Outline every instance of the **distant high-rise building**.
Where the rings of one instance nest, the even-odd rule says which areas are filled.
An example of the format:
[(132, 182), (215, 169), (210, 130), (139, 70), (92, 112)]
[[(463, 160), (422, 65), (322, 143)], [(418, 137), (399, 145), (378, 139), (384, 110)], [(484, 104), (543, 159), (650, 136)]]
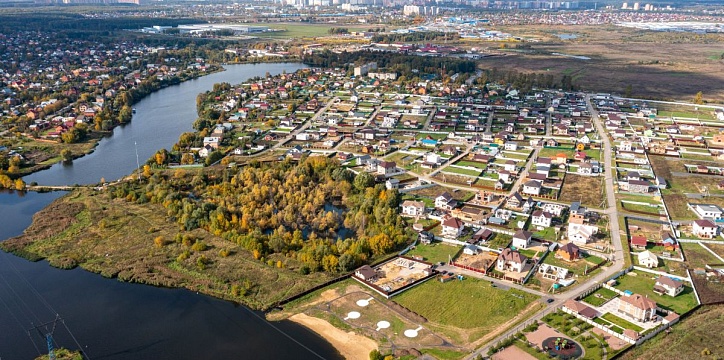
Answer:
[(420, 15), (421, 11), (421, 10), (420, 6), (414, 5), (405, 5), (403, 8), (403, 15), (408, 16), (415, 16)]
[(624, 2), (622, 6), (622, 9), (626, 10), (627, 8), (628, 10), (628, 3)]
[(640, 5), (637, 1), (635, 4), (634, 2), (633, 9), (634, 11), (638, 11), (640, 9)]

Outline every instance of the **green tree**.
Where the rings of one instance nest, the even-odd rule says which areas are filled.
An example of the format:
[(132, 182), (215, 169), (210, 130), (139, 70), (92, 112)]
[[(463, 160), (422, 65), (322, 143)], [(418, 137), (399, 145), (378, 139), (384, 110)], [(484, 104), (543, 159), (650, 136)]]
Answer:
[(704, 92), (700, 91), (698, 92), (697, 92), (693, 100), (694, 105), (695, 104), (700, 104), (698, 105), (704, 104), (703, 97), (703, 93)]
[(354, 183), (354, 187), (359, 191), (364, 191), (365, 189), (374, 185), (374, 179), (372, 175), (366, 172), (363, 171), (361, 172), (355, 176)]

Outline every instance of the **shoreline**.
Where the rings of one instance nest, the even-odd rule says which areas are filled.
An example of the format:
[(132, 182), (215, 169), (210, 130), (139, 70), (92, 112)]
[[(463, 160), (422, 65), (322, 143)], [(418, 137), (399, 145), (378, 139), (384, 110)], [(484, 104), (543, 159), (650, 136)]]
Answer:
[(347, 332), (335, 327), (325, 320), (307, 315), (303, 313), (298, 313), (286, 319), (303, 326), (329, 342), (345, 359), (354, 360), (365, 360), (369, 359), (369, 353), (378, 348), (378, 344), (374, 341), (362, 335), (357, 334), (352, 331)]

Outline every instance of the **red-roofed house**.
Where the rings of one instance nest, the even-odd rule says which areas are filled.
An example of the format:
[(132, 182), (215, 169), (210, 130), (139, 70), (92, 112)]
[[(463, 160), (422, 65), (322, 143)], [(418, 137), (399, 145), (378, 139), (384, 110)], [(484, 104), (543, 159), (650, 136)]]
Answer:
[(647, 241), (645, 237), (643, 236), (632, 236), (631, 239), (631, 245), (633, 248), (640, 249), (645, 249), (647, 245)]

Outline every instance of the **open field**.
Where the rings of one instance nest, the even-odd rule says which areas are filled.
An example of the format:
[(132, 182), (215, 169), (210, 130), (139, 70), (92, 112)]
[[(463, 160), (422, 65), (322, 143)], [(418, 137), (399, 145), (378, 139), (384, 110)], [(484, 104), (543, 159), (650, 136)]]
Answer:
[[(514, 26), (502, 26), (496, 30), (506, 31), (516, 35), (537, 37), (548, 41), (532, 45), (506, 56), (487, 58), (482, 61), (484, 68), (498, 68), (511, 67), (523, 72), (547, 72), (572, 76), (575, 84), (583, 90), (611, 92), (624, 94), (627, 86), (631, 85), (631, 96), (651, 97), (691, 101), (698, 91), (702, 91), (705, 99), (717, 102), (724, 102), (724, 89), (720, 86), (724, 78), (724, 63), (710, 57), (716, 53), (721, 53), (722, 34), (685, 39), (680, 34), (634, 30), (613, 25), (595, 26), (554, 26), (518, 25)], [(578, 36), (576, 40), (562, 41), (553, 36), (557, 33), (572, 33)], [(590, 57), (588, 60), (552, 55), (553, 52)]]
[(270, 23), (266, 24), (261, 23), (252, 25), (257, 26), (267, 26), (271, 29), (283, 30), (283, 31), (263, 33), (252, 35), (262, 38), (282, 39), (299, 38), (310, 38), (326, 36), (330, 36), (329, 29), (333, 28), (346, 27), (350, 32), (359, 31), (367, 31), (370, 27), (374, 28), (377, 25), (371, 25), (364, 27), (355, 27), (341, 26), (337, 24), (321, 24), (299, 23)]
[[(655, 360), (678, 359), (716, 359), (724, 356), (724, 315), (724, 305), (703, 306), (688, 317), (681, 320), (679, 324), (672, 327), (669, 333), (663, 332), (639, 346), (632, 348), (619, 358), (625, 360)], [(711, 355), (703, 356), (703, 352), (708, 349)]]
[[(662, 308), (675, 311), (678, 314), (683, 314), (696, 306), (697, 302), (690, 283), (684, 282), (684, 291), (675, 297), (664, 295), (659, 295), (653, 291), (656, 275), (638, 271), (634, 271), (622, 276), (617, 279), (618, 283), (614, 287), (620, 290), (624, 291), (628, 290), (632, 292), (647, 296), (658, 304)], [(636, 275), (629, 275), (634, 272)]]
[(515, 289), (505, 290), (492, 287), (489, 282), (472, 278), (467, 278), (462, 281), (455, 280), (445, 283), (432, 280), (411, 289), (394, 298), (394, 301), (419, 314), (427, 319), (429, 327), (446, 335), (456, 343), (468, 344), (496, 330), (501, 330), (510, 325), (510, 321), (518, 315), (527, 313), (526, 309), (531, 310), (530, 304), (538, 297)]
[[(181, 287), (221, 298), (240, 302), (257, 309), (265, 308), (278, 301), (330, 279), (330, 275), (315, 273), (305, 276), (296, 271), (297, 265), (281, 256), (273, 256), (268, 259), (275, 263), (280, 260), (284, 268), (266, 265), (253, 257), (251, 253), (231, 242), (199, 229), (189, 232), (180, 232), (206, 244), (206, 249), (200, 250), (173, 241), (179, 230), (177, 225), (168, 221), (160, 205), (138, 204), (119, 199), (111, 200), (109, 194), (80, 189), (56, 201), (37, 214), (34, 222), (22, 236), (10, 239), (3, 243), (4, 248), (24, 256), (46, 258), (51, 265), (63, 268), (81, 267), (108, 277), (116, 277), (121, 280), (168, 287)], [(201, 256), (206, 259), (204, 267), (198, 266)], [(163, 246), (158, 246), (154, 240), (160, 236)], [(228, 251), (227, 256), (222, 256), (222, 249)], [(52, 221), (37, 221), (44, 218), (53, 219)]]
[(584, 206), (591, 207), (600, 208), (601, 204), (604, 199), (603, 182), (603, 177), (596, 177), (582, 176), (574, 174), (567, 174), (561, 190), (559, 201), (568, 203), (576, 201), (580, 201)]
[(721, 262), (712, 254), (697, 243), (680, 243), (687, 261), (692, 268), (703, 268), (707, 264), (716, 264)]

